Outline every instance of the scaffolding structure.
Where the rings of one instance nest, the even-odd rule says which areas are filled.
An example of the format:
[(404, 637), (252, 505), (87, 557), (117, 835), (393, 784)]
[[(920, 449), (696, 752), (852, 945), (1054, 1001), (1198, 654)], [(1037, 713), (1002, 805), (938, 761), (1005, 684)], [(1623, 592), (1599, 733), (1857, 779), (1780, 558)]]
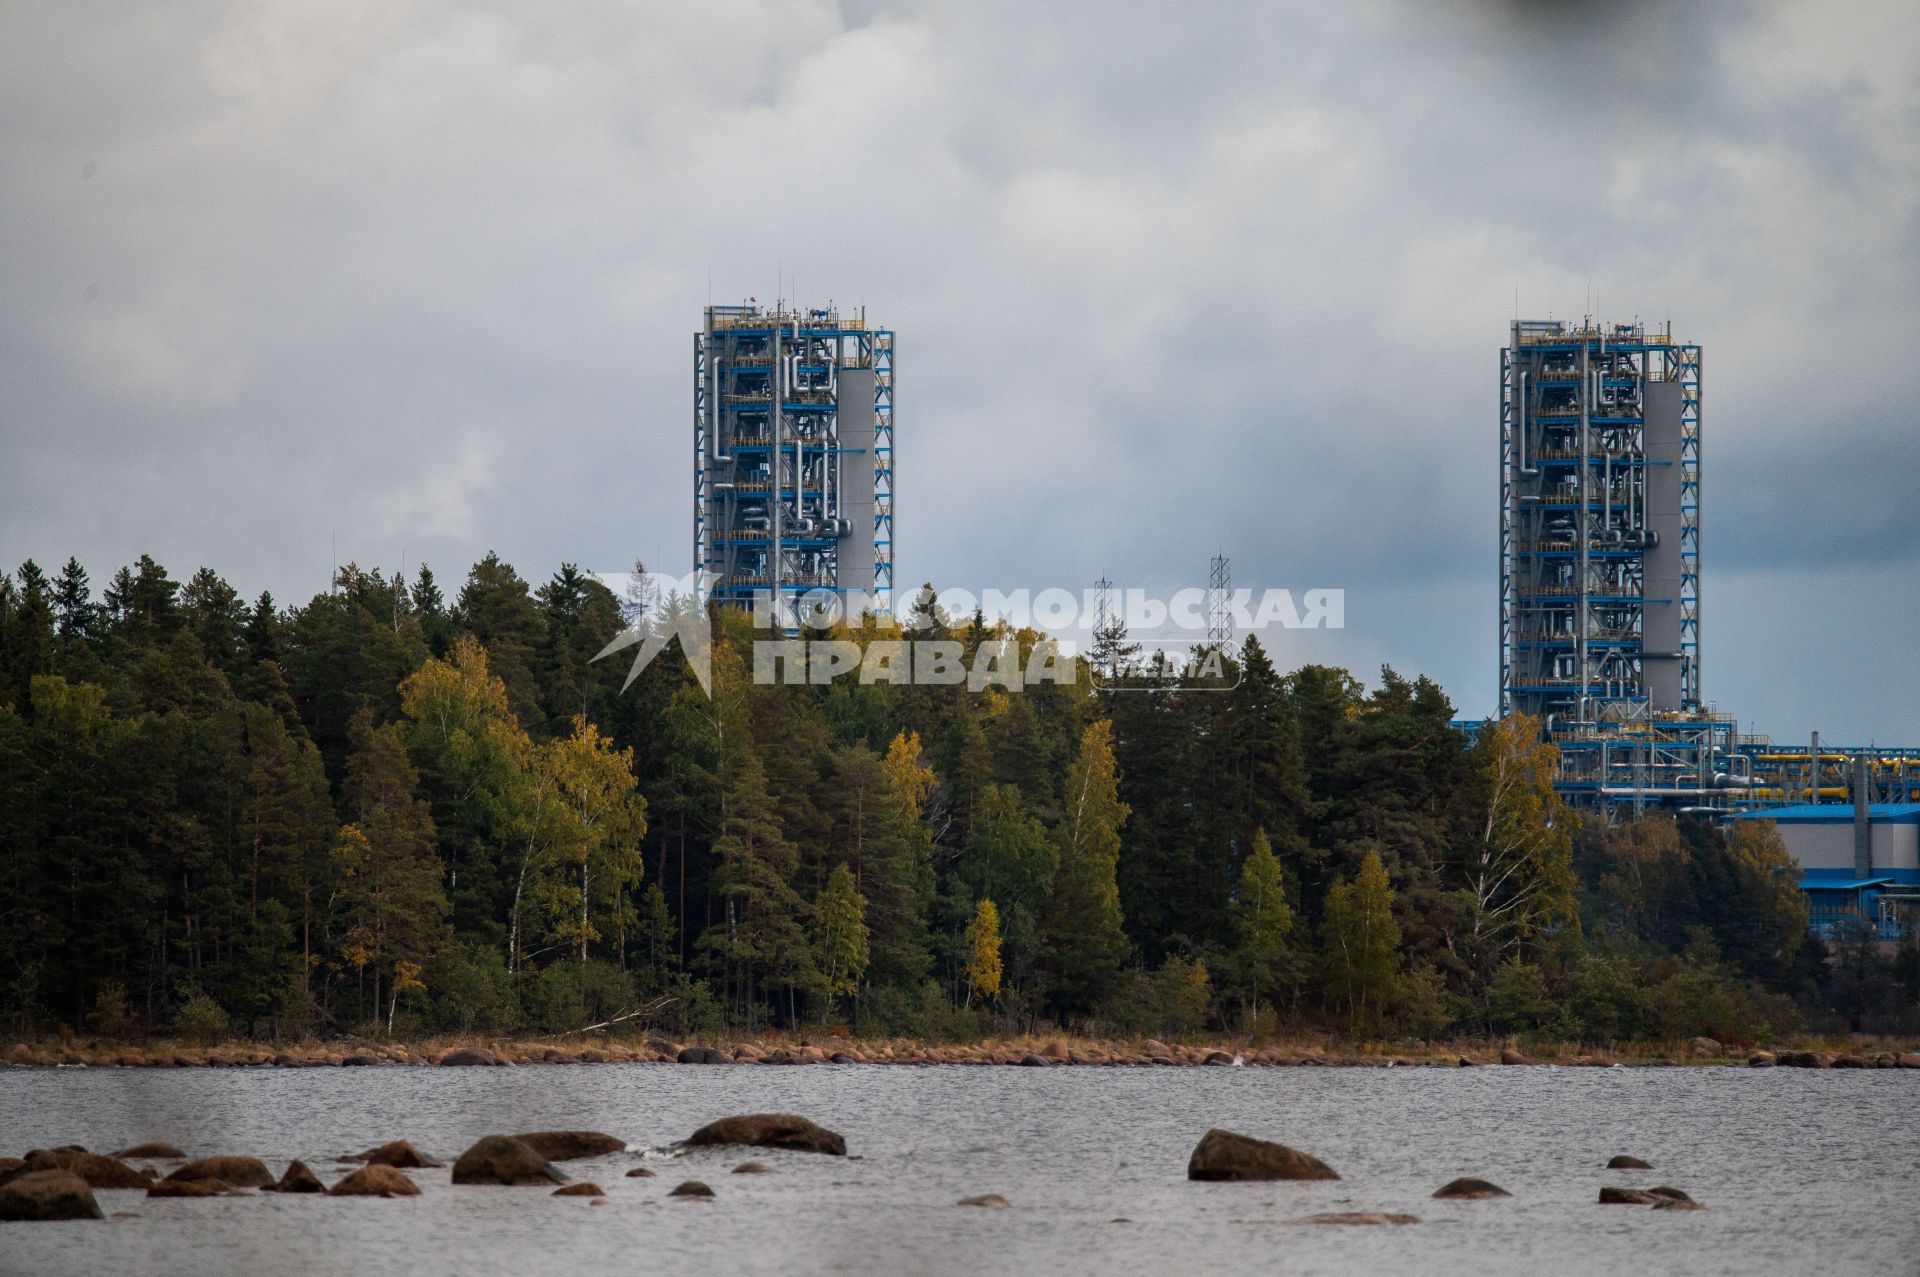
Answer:
[(1500, 359), (1499, 669), (1502, 713), (1527, 712), (1553, 731), (1595, 729), (1678, 714), (1689, 719), (1700, 711), (1701, 348), (1634, 324), (1595, 325), (1516, 320)]
[(1500, 714), (1530, 714), (1560, 753), (1556, 787), (1565, 801), (1613, 820), (1655, 809), (1725, 814), (1793, 803), (1851, 802), (1906, 803), (1920, 796), (1920, 748), (1867, 746), (1780, 746), (1764, 735), (1745, 733), (1701, 696), (1701, 348), (1634, 324), (1598, 325), (1589, 318), (1578, 324), (1515, 320), (1500, 358), (1499, 672)]
[(822, 598), (832, 597), (842, 615), (891, 614), (893, 582), (894, 334), (832, 308), (802, 309), (776, 305), (709, 306), (694, 341), (695, 485), (694, 564), (710, 583), (710, 598), (723, 606), (750, 608), (762, 594), (773, 601), (784, 628), (796, 627)]

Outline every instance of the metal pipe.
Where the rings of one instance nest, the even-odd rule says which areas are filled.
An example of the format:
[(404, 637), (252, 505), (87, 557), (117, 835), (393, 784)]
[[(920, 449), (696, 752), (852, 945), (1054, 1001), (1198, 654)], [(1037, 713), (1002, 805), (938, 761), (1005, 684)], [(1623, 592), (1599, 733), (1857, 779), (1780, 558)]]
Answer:
[(1520, 375), (1520, 391), (1516, 405), (1517, 426), (1516, 431), (1516, 451), (1518, 458), (1516, 473), (1523, 476), (1537, 475), (1537, 468), (1529, 468), (1526, 459), (1526, 413), (1528, 386), (1531, 373), (1522, 371)]

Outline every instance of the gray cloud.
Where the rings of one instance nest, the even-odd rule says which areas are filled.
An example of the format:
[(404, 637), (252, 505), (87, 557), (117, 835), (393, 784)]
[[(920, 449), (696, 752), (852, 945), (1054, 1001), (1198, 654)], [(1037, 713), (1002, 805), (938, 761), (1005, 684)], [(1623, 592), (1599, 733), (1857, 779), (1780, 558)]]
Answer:
[(1224, 548), (1241, 583), (1345, 586), (1350, 630), (1289, 645), (1290, 656), (1431, 672), (1470, 714), (1493, 703), (1494, 356), (1511, 313), (1666, 318), (1708, 348), (1707, 691), (1765, 731), (1920, 739), (1920, 679), (1900, 673), (1919, 600), (1910, 342), (1920, 223), (1920, 22), (1898, 5), (1245, 5), (1189, 15), (1151, 4), (606, 4), (248, 4), (202, 0), (137, 23), (107, 3), (9, 7), (0, 33), (0, 560), (81, 558), (99, 578), (144, 550), (183, 574), (203, 562), (285, 599), (323, 589), (331, 546), (364, 563), (428, 562), (453, 575), (491, 547), (536, 576), (559, 564), (682, 566), (689, 555), (690, 344), (700, 305), (780, 291), (867, 307), (900, 332), (900, 576), (969, 585), (1191, 584)]

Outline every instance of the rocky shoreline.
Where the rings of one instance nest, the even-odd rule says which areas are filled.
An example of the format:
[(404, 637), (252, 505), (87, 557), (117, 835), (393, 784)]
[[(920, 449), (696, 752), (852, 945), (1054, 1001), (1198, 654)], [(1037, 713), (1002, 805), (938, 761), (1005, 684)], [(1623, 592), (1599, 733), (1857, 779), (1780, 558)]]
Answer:
[(275, 1046), (238, 1042), (207, 1047), (164, 1042), (136, 1045), (102, 1042), (14, 1043), (0, 1057), (0, 1065), (19, 1067), (115, 1067), (140, 1068), (260, 1067), (503, 1066), (605, 1064), (764, 1065), (863, 1064), (1055, 1067), (1459, 1067), (1493, 1065), (1588, 1067), (1669, 1067), (1678, 1066), (1920, 1069), (1920, 1048), (1866, 1041), (1845, 1049), (1750, 1050), (1701, 1038), (1670, 1054), (1581, 1053), (1571, 1046), (1527, 1054), (1508, 1044), (1437, 1044), (1410, 1049), (1370, 1044), (1298, 1043), (1260, 1047), (1229, 1044), (1170, 1044), (1153, 1039), (1093, 1040), (1064, 1037), (1013, 1038), (967, 1045), (932, 1044), (906, 1039), (867, 1041), (822, 1035), (681, 1043), (659, 1038), (594, 1042), (437, 1040), (412, 1043), (322, 1042)]

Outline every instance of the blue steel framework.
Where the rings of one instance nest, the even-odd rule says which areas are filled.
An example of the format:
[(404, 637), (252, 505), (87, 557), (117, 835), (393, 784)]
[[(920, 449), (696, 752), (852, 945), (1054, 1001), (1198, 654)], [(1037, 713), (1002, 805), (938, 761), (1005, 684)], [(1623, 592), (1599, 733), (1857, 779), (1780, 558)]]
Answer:
[(1701, 349), (1633, 325), (1568, 325), (1546, 321), (1516, 321), (1500, 361), (1499, 669), (1502, 713), (1527, 712), (1557, 729), (1608, 725), (1675, 714), (1691, 718), (1700, 708)]
[(1655, 807), (1721, 813), (1758, 810), (1777, 803), (1851, 801), (1857, 786), (1869, 802), (1904, 803), (1920, 797), (1920, 748), (1779, 746), (1766, 736), (1741, 734), (1733, 718), (1713, 711), (1701, 698), (1700, 599), (1702, 468), (1700, 347), (1633, 325), (1597, 326), (1590, 322), (1515, 321), (1500, 363), (1499, 712), (1532, 714), (1560, 753), (1556, 787), (1567, 802), (1611, 819)]
[(780, 305), (710, 306), (694, 344), (695, 475), (694, 562), (710, 583), (710, 597), (724, 606), (750, 607), (761, 592), (771, 592), (787, 618), (796, 619), (795, 601), (808, 591), (829, 590), (843, 597), (851, 608), (890, 614), (893, 588), (894, 333), (829, 309), (791, 309)]

